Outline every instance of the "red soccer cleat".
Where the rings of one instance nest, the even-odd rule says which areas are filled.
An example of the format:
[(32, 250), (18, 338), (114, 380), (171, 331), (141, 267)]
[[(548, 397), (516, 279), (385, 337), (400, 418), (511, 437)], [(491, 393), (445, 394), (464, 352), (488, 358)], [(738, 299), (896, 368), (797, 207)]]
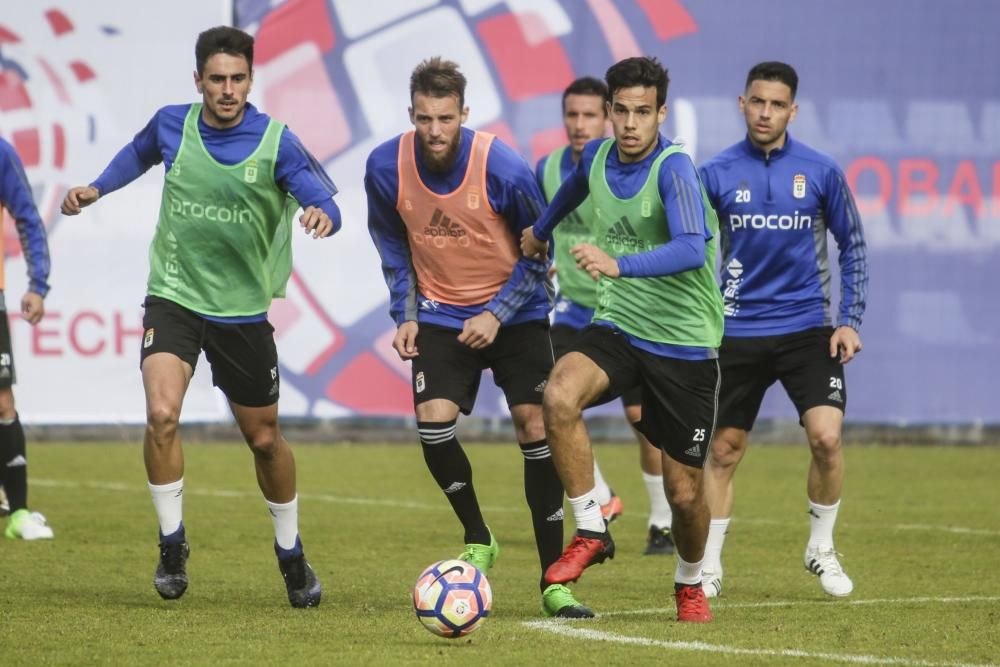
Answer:
[(547, 584), (563, 584), (577, 580), (586, 568), (595, 563), (601, 563), (609, 558), (613, 559), (615, 551), (615, 545), (608, 532), (601, 533), (584, 530), (577, 530), (572, 540), (558, 560), (548, 567), (545, 573), (545, 580)]
[(707, 600), (701, 585), (676, 585), (675, 590), (675, 596), (677, 608), (677, 621), (682, 622), (708, 623), (713, 619)]
[(601, 506), (601, 513), (606, 522), (610, 524), (623, 513), (623, 504), (619, 496), (615, 495), (613, 491), (611, 493), (611, 497), (608, 503)]

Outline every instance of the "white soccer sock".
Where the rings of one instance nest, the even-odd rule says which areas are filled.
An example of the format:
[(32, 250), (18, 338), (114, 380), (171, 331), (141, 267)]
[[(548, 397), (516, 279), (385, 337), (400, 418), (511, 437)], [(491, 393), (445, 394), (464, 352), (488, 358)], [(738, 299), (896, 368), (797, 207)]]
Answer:
[(297, 495), (290, 502), (282, 504), (274, 503), (265, 499), (274, 527), (276, 541), (279, 547), (286, 550), (294, 549), (298, 532), (298, 506)]
[(809, 500), (810, 536), (807, 548), (814, 549), (832, 549), (834, 545), (833, 532), (840, 504), (839, 499), (835, 504), (828, 506), (817, 504)]
[(147, 482), (158, 518), (160, 527), (160, 531), (163, 536), (171, 535), (179, 529), (182, 519), (183, 489), (183, 478), (174, 482), (162, 485), (156, 485)]
[(606, 525), (600, 509), (600, 505), (597, 500), (596, 491), (593, 489), (576, 498), (567, 498), (571, 505), (578, 530), (585, 530), (602, 533), (606, 531)]
[(678, 555), (677, 564), (675, 572), (675, 583), (686, 585), (693, 585), (700, 584), (702, 580), (703, 559), (695, 563), (688, 563)]
[(593, 472), (595, 483), (595, 490), (597, 502), (602, 506), (608, 504), (611, 500), (612, 494), (609, 486), (603, 477), (595, 457), (593, 468)]
[(662, 529), (671, 527), (672, 519), (672, 511), (665, 494), (662, 475), (653, 475), (643, 472), (642, 476), (650, 503), (650, 513), (647, 527), (654, 526)]
[(705, 551), (705, 562), (711, 572), (721, 572), (721, 555), (731, 518), (725, 518), (723, 519), (713, 519), (710, 521), (707, 541)]

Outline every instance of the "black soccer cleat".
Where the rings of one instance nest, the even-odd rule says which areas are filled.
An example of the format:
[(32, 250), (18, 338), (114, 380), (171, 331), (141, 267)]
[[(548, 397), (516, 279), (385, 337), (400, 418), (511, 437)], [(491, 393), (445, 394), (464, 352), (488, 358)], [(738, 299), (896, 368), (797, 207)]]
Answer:
[(190, 553), (190, 548), (186, 540), (178, 543), (160, 543), (160, 557), (154, 577), (154, 587), (163, 599), (172, 600), (180, 598), (186, 591), (188, 586), (188, 578), (186, 572), (186, 562)]
[(669, 528), (663, 528), (653, 525), (650, 526), (646, 546), (644, 551), (644, 555), (670, 555), (675, 553), (675, 545)]
[(298, 555), (290, 558), (278, 561), (280, 571), (284, 580), (290, 604), (295, 608), (304, 608), (317, 607), (321, 600), (322, 587), (314, 571), (303, 555)]

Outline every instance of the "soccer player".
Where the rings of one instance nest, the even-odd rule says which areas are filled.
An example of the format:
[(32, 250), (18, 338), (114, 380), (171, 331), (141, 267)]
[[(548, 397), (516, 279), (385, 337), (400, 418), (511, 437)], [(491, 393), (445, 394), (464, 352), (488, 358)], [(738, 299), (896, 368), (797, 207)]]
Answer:
[[(786, 127), (796, 114), (797, 73), (789, 64), (767, 61), (751, 68), (739, 106), (747, 125), (747, 136), (702, 166), (702, 180), (722, 222), (722, 291), (725, 304), (725, 335), (720, 352), (722, 376), (718, 427), (706, 468), (706, 493), (712, 512), (703, 585), (709, 598), (722, 593), (721, 553), (732, 513), (733, 475), (743, 455), (766, 388), (779, 380), (797, 409), (813, 456), (806, 482), (811, 529), (804, 557), (805, 568), (819, 577), (824, 592), (834, 596), (850, 595), (854, 585), (838, 561), (832, 536), (840, 502), (844, 470), (841, 430), (847, 396), (843, 368), (862, 348), (859, 331), (866, 304), (868, 268), (861, 221), (842, 172), (830, 157), (792, 139)], [(831, 326), (827, 231), (831, 232), (839, 248), (841, 291), (837, 329)]]
[[(6, 538), (32, 540), (53, 538), (54, 532), (40, 513), (30, 511), (27, 504), (28, 488), (27, 463), (25, 435), (16, 410), (12, 386), (16, 380), (4, 287), (3, 264), (3, 251), (0, 247), (0, 488), (6, 494), (8, 517), (5, 533)], [(29, 281), (27, 290), (20, 302), (21, 317), (33, 326), (41, 320), (45, 312), (44, 299), (49, 290), (50, 261), (45, 228), (35, 205), (22, 163), (13, 147), (0, 138), (0, 221), (5, 208), (14, 219), (26, 262)]]
[(576, 520), (577, 532), (559, 560), (545, 571), (546, 582), (563, 583), (578, 579), (586, 567), (614, 556), (615, 546), (595, 499), (591, 448), (582, 419), (582, 410), (607, 394), (618, 395), (632, 386), (641, 386), (641, 420), (636, 427), (660, 450), (665, 492), (673, 511), (672, 531), (678, 556), (674, 589), (679, 622), (707, 622), (713, 619), (701, 586), (701, 568), (710, 514), (702, 490), (702, 467), (714, 426), (719, 376), (716, 351), (722, 336), (722, 304), (714, 276), (717, 220), (704, 198), (698, 175), (690, 158), (658, 132), (667, 112), (668, 71), (653, 57), (636, 57), (619, 61), (606, 72), (614, 138), (587, 143), (578, 163), (538, 221), (522, 235), (522, 251), (528, 257), (542, 257), (553, 228), (589, 196), (594, 213), (592, 227), (600, 245), (580, 244), (571, 249), (578, 265), (598, 281), (598, 299), (593, 321), (556, 365), (544, 393), (544, 416), (547, 435)]
[[(398, 328), (392, 345), (402, 360), (412, 360), (412, 384), (418, 433), (427, 468), (445, 494), (464, 529), (465, 551), (459, 556), (488, 575), (499, 554), (498, 542), (485, 522), (476, 496), (470, 463), (455, 434), (458, 414), (472, 411), (483, 369), (488, 368), (507, 399), (524, 462), (524, 492), (530, 509), (538, 554), (543, 570), (558, 558), (562, 546), (563, 490), (546, 442), (541, 410), (542, 395), (553, 361), (548, 331), (550, 303), (546, 264), (520, 257), (517, 238), (538, 217), (543, 199), (530, 167), (512, 149), (492, 135), (463, 127), (469, 112), (465, 104), (466, 79), (456, 63), (434, 57), (420, 63), (411, 74), (409, 115), (414, 129), (379, 145), (368, 158), (365, 181), (369, 212), (368, 228), (379, 254), (390, 295), (390, 314)], [(542, 611), (546, 616), (589, 617), (594, 613), (576, 601), (568, 587), (542, 584)]]
[[(590, 229), (590, 218), (594, 216), (588, 201), (583, 203), (553, 230), (553, 246), (559, 287), (550, 334), (555, 355), (557, 359), (569, 351), (579, 332), (591, 322), (597, 302), (597, 285), (588, 273), (577, 267), (571, 249), (581, 243), (599, 244)], [(608, 123), (607, 107), (608, 94), (605, 82), (592, 77), (583, 77), (571, 83), (562, 95), (562, 115), (568, 143), (542, 158), (536, 166), (536, 175), (547, 201), (551, 201), (561, 184), (572, 172), (587, 142), (606, 136)], [(659, 450), (651, 445), (633, 426), (640, 446), (640, 465), (650, 504), (646, 555), (673, 554), (674, 545), (670, 532), (672, 514), (663, 489), (662, 469)], [(622, 512), (622, 502), (605, 480), (595, 457), (594, 464), (595, 489), (603, 516), (610, 523)], [(641, 418), (641, 394), (638, 387), (632, 387), (622, 397), (626, 417), (632, 426)]]
[(282, 296), (291, 270), (290, 238), (293, 214), (301, 203), (300, 226), (316, 240), (340, 229), (340, 213), (332, 198), (337, 189), (292, 131), (246, 102), (253, 78), (253, 37), (232, 27), (215, 27), (197, 36), (194, 81), (202, 102), (161, 108), (91, 185), (71, 188), (62, 205), (63, 214), (71, 215), (133, 181), (154, 165), (163, 162), (166, 172), (158, 223), (152, 243), (140, 362), (147, 407), (144, 457), (149, 485), (160, 526), (160, 557), (153, 584), (163, 599), (178, 599), (187, 589), (186, 561), (190, 552), (182, 519), (183, 455), (178, 426), (182, 402), (202, 349), (212, 369), (213, 383), (222, 390), (254, 458), (257, 479), (275, 528), (275, 553), (292, 607), (314, 607), (321, 601), (321, 585), (305, 557), (299, 536), (295, 461), (278, 423), (279, 374), (276, 347), (267, 314), (273, 296)]

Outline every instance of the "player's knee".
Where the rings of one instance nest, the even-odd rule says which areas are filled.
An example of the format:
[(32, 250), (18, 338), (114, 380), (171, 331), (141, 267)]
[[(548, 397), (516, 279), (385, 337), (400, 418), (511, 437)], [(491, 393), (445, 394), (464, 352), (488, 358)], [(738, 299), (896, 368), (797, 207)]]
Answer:
[(150, 405), (147, 411), (147, 424), (149, 429), (153, 432), (154, 436), (163, 437), (171, 437), (176, 432), (179, 423), (180, 411), (178, 407), (164, 403), (159, 403)]
[(551, 381), (545, 388), (543, 399), (543, 412), (545, 424), (553, 426), (561, 425), (579, 418), (582, 412), (574, 393), (568, 385)]
[(542, 405), (522, 405), (513, 407), (511, 411), (516, 436), (519, 442), (535, 442), (545, 438), (545, 432)]
[(716, 436), (712, 442), (708, 456), (708, 465), (715, 469), (724, 469), (733, 467), (737, 465), (741, 459), (745, 451), (745, 440), (725, 433), (721, 433)]
[(281, 443), (276, 430), (272, 429), (262, 429), (254, 433), (245, 434), (245, 440), (248, 446), (256, 457), (273, 458), (276, 454)]
[(692, 480), (686, 480), (682, 483), (671, 484), (670, 488), (666, 489), (666, 493), (668, 501), (673, 510), (680, 513), (684, 513), (691, 512), (700, 503), (704, 502), (700, 487), (700, 483), (697, 483)]
[(14, 419), (16, 415), (16, 411), (13, 392), (10, 388), (0, 388), (0, 420), (5, 421), (9, 421)]
[(841, 435), (837, 430), (831, 429), (814, 434), (810, 438), (810, 445), (814, 458), (821, 460), (827, 460), (835, 457), (840, 454), (841, 446)]

